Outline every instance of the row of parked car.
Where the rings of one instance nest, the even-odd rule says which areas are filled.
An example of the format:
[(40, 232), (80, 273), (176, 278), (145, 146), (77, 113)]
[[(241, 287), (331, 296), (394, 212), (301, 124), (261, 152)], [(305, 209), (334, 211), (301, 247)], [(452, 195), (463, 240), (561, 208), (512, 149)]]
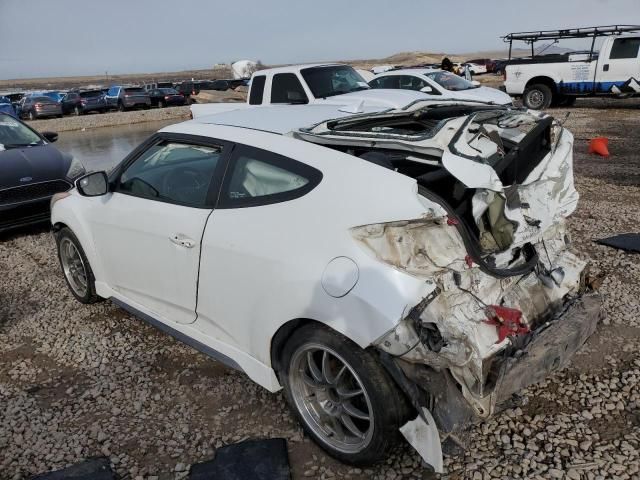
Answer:
[(0, 111), (20, 118), (32, 120), (48, 117), (61, 117), (68, 114), (80, 115), (92, 112), (104, 113), (110, 110), (126, 111), (130, 109), (139, 108), (178, 106), (193, 103), (192, 96), (196, 95), (202, 90), (213, 90), (224, 91), (247, 83), (247, 80), (220, 80), (187, 81), (178, 83), (166, 82), (160, 82), (139, 86), (115, 85), (108, 88), (80, 89), (74, 89), (67, 91), (52, 91), (21, 93), (13, 93), (0, 96)]

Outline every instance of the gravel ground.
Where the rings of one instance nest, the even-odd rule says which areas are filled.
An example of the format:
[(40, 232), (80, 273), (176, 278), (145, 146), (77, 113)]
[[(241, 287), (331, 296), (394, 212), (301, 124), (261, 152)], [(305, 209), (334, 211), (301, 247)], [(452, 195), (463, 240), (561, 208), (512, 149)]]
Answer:
[[(366, 479), (432, 478), (410, 447), (402, 446), (383, 464), (363, 471), (336, 463), (305, 437), (288, 410), (281, 394), (270, 394), (246, 378), (146, 325), (108, 302), (86, 307), (74, 301), (62, 279), (50, 233), (32, 229), (0, 238), (0, 468), (0, 478), (21, 479), (35, 473), (60, 468), (92, 455), (108, 455), (119, 475), (128, 478), (183, 478), (190, 464), (211, 458), (218, 446), (248, 438), (283, 436), (288, 439), (294, 477)], [(618, 479), (640, 478), (640, 270), (640, 257), (594, 244), (591, 240), (612, 234), (638, 230), (640, 201), (640, 137), (639, 102), (617, 102), (604, 109), (601, 102), (579, 101), (566, 123), (576, 136), (576, 176), (582, 202), (571, 220), (575, 245), (592, 263), (593, 271), (607, 275), (601, 287), (608, 316), (568, 369), (523, 392), (527, 404), (503, 413), (471, 430), (470, 437), (475, 448), (461, 456), (445, 458), (446, 478), (457, 479), (521, 478)], [(609, 136), (612, 156), (606, 159), (586, 155), (586, 140), (601, 134)]]

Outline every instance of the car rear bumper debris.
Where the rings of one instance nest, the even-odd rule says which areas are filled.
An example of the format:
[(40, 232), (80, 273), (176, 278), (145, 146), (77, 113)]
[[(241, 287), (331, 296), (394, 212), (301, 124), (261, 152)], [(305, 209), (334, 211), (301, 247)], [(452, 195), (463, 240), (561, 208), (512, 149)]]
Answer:
[[(513, 405), (517, 394), (525, 388), (541, 381), (553, 373), (561, 370), (567, 366), (575, 354), (595, 331), (598, 322), (603, 316), (602, 300), (598, 293), (589, 293), (572, 299), (552, 318), (530, 334), (520, 345), (501, 352), (495, 381), (490, 389), (485, 389), (486, 395), (471, 402), (465, 389), (461, 389), (459, 384), (448, 369), (437, 369), (424, 364), (414, 363), (382, 353), (383, 363), (418, 409), (427, 408), (432, 414), (439, 431), (443, 445), (465, 447), (463, 432), (472, 424)], [(485, 411), (479, 411), (478, 405), (486, 406)]]

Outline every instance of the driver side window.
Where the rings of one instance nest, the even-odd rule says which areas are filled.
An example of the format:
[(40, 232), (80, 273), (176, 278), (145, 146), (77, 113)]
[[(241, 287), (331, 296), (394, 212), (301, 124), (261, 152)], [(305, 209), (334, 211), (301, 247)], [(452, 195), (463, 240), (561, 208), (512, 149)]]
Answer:
[(222, 147), (206, 146), (175, 142), (165, 141), (151, 146), (124, 171), (120, 178), (117, 190), (122, 193), (143, 198), (194, 207), (207, 207), (207, 196), (212, 179), (222, 153)]

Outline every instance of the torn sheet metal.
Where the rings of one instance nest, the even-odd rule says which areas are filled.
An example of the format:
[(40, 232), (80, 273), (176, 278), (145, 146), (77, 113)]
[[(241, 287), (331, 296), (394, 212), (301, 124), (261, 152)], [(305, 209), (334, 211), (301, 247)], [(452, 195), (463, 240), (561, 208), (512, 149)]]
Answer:
[(413, 420), (408, 422), (400, 428), (400, 431), (405, 438), (419, 454), (423, 460), (433, 468), (436, 473), (443, 473), (443, 458), (440, 438), (436, 424), (431, 414), (426, 408), (422, 408), (422, 412)]
[(640, 253), (640, 234), (636, 233), (627, 233), (614, 236), (596, 240), (595, 241), (600, 244), (630, 252)]

